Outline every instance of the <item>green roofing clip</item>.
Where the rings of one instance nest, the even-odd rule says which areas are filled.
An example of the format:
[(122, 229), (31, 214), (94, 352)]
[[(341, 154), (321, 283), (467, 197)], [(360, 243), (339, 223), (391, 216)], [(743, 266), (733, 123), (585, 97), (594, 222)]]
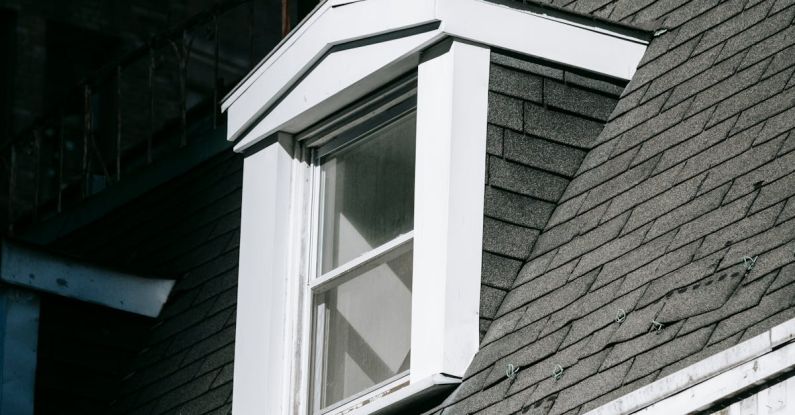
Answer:
[(624, 309), (618, 309), (617, 314), (615, 320), (615, 322), (619, 323), (619, 324), (623, 322), (626, 318), (626, 313)]
[(758, 258), (758, 256), (755, 256), (752, 258), (748, 256), (744, 256), (742, 259), (746, 272), (750, 272), (753, 269)]
[(564, 372), (564, 370), (562, 366), (558, 364), (556, 364), (554, 369), (553, 372), (553, 376), (555, 380), (559, 380), (562, 376)]
[(512, 364), (508, 364), (506, 370), (506, 375), (508, 379), (513, 379), (516, 375), (520, 369)]

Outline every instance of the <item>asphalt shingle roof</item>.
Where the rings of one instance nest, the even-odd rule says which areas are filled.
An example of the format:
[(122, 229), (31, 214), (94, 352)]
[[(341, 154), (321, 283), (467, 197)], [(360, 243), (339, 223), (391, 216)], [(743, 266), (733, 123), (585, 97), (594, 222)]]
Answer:
[[(498, 53), (492, 55), (485, 239), (484, 283), (505, 293), (499, 305), (488, 303), (491, 320), (483, 326), (482, 343), (460, 387), (433, 414), (581, 414), (795, 316), (795, 64), (795, 0), (665, 1), (553, 0), (550, 5), (631, 25), (658, 29), (636, 74), (615, 102), (621, 86), (547, 64)], [(744, 256), (759, 256), (750, 272), (741, 263)], [(520, 368), (513, 378), (505, 376), (508, 363)], [(556, 364), (565, 369), (561, 377), (552, 377)]]

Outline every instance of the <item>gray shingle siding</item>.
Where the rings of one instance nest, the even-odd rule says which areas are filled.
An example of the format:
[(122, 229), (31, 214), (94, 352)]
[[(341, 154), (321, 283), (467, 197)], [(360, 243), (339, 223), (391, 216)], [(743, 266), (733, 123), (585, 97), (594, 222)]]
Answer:
[(53, 248), (87, 259), (152, 274), (175, 277), (178, 281), (160, 316), (152, 322), (143, 342), (144, 346), (130, 364), (108, 414), (226, 414), (230, 413), (235, 330), (235, 315), (242, 173), (242, 157), (231, 153), (218, 156), (176, 179), (156, 189), (97, 222), (70, 235), (54, 244)]
[[(513, 258), (522, 263), (488, 330), (461, 387), (435, 412), (445, 414), (582, 414), (795, 316), (795, 120), (795, 74), (794, 2), (782, 0), (710, 2), (678, 0), (662, 2), (557, 0), (537, 2), (617, 21), (667, 30), (653, 39), (635, 75), (598, 136), (580, 132), (580, 126), (601, 120), (605, 109), (574, 105), (561, 113), (581, 116), (586, 121), (559, 126), (546, 111), (557, 111), (552, 103), (566, 102), (545, 87), (539, 104), (527, 87), (539, 83), (512, 79), (491, 90), (495, 101), (492, 111), (509, 111), (489, 116), (490, 129), (502, 128), (499, 148), (491, 147), (488, 185), (554, 203), (555, 209), (532, 245), (528, 258)], [(547, 133), (543, 140), (582, 152), (560, 160), (582, 160), (574, 174), (567, 174), (569, 166), (552, 168), (539, 163), (533, 151), (543, 146), (509, 141), (535, 132)], [(560, 69), (495, 55), (493, 76), (507, 76), (505, 67), (553, 80), (564, 79)], [(541, 170), (565, 181), (546, 195), (534, 188), (528, 169)], [(754, 269), (747, 273), (740, 263), (743, 256), (760, 256)], [(522, 367), (513, 381), (504, 377), (507, 363)], [(555, 363), (566, 369), (559, 381), (551, 377)], [(659, 335), (650, 332), (652, 319), (664, 323)], [(626, 311), (627, 319), (619, 324), (614, 321), (619, 309)], [(520, 100), (524, 102), (523, 120), (515, 120)], [(508, 268), (489, 265), (500, 271), (502, 288)]]
[(545, 63), (520, 59), (505, 53), (493, 52), (491, 57), (487, 138), (487, 178), (484, 207), (484, 258), (482, 272), (481, 307), (481, 339), (498, 311), (498, 307), (511, 287), (523, 261), (527, 259), (535, 245), (539, 234), (548, 221), (556, 205), (601, 130), (606, 119), (615, 106), (621, 83), (587, 76)]

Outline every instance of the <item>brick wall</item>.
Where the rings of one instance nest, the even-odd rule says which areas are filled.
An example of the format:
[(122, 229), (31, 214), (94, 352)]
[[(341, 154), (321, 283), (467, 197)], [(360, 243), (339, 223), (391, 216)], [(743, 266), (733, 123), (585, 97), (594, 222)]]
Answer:
[(500, 52), (493, 52), (490, 72), (487, 138), (487, 178), (484, 209), (484, 245), (481, 294), (481, 341), (507, 292), (511, 288), (523, 261), (527, 259), (536, 244), (545, 245), (547, 240), (538, 238), (564, 191), (599, 133), (623, 89), (623, 83), (590, 77), (546, 63), (525, 60)]

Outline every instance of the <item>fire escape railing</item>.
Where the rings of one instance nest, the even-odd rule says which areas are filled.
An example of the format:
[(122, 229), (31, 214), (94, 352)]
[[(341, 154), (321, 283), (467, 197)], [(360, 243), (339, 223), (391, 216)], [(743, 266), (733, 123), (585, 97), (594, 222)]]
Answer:
[[(149, 41), (146, 45), (113, 62), (79, 84), (55, 109), (0, 147), (0, 170), (7, 177), (0, 177), (0, 200), (5, 211), (0, 213), (0, 222), (11, 235), (29, 225), (56, 215), (149, 166), (165, 156), (191, 144), (194, 137), (216, 130), (226, 123), (219, 111), (218, 103), (223, 94), (256, 64), (253, 7), (251, 0), (223, 1)], [(224, 43), (223, 38), (239, 40)]]

